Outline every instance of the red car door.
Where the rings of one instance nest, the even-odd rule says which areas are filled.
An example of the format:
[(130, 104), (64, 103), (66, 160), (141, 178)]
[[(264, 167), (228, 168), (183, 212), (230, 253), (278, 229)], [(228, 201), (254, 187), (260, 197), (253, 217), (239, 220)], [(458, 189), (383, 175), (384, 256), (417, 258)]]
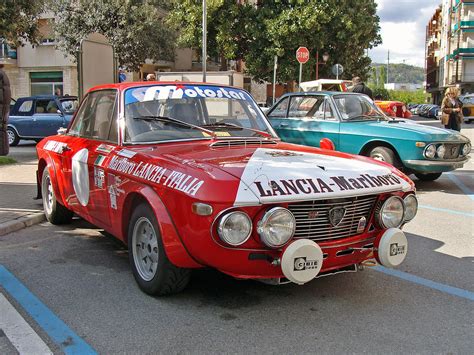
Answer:
[(109, 158), (109, 154), (117, 148), (116, 119), (116, 100), (117, 94), (116, 90), (98, 90), (88, 94), (80, 108), (68, 132), (69, 137), (63, 158), (62, 170), (65, 182), (65, 194), (71, 208), (79, 215), (99, 226), (106, 227), (111, 225), (108, 209), (108, 195), (107, 191), (105, 167)]

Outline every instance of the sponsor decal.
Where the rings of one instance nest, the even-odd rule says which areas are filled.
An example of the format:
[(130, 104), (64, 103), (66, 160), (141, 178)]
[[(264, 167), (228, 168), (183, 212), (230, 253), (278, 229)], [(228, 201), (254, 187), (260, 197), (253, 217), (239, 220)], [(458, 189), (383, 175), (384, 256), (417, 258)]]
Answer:
[(125, 191), (119, 187), (122, 183), (122, 181), (120, 177), (110, 173), (108, 175), (108, 181), (109, 185), (108, 190), (110, 203), (110, 207), (113, 209), (117, 210), (117, 197), (124, 193)]
[(117, 155), (124, 157), (131, 158), (133, 158), (136, 154), (136, 152), (127, 149), (123, 149), (119, 151), (118, 150)]
[(400, 255), (405, 253), (405, 249), (406, 249), (405, 245), (400, 245), (399, 247), (398, 243), (394, 243), (390, 244), (390, 256), (395, 256)]
[[(216, 131), (214, 132), (215, 136), (220, 137), (229, 137), (232, 135), (228, 132), (222, 131)], [(203, 136), (207, 137), (211, 137), (211, 135), (205, 132), (202, 132)]]
[(52, 151), (56, 153), (63, 153), (64, 148), (67, 147), (67, 143), (50, 140), (44, 145), (44, 149), (50, 151)]
[(328, 216), (330, 224), (334, 227), (336, 227), (340, 224), (344, 217), (346, 213), (346, 209), (343, 207), (334, 207), (329, 210)]
[(79, 202), (83, 206), (87, 206), (89, 199), (89, 195), (90, 189), (89, 182), (88, 157), (88, 149), (84, 148), (75, 153), (72, 159), (72, 173), (73, 187)]
[(133, 176), (183, 192), (192, 196), (195, 196), (204, 183), (204, 181), (190, 175), (173, 170), (167, 169), (158, 165), (141, 161), (137, 162), (131, 161), (125, 157), (113, 156), (109, 162), (108, 167), (111, 170)]
[(156, 100), (191, 98), (201, 97), (202, 98), (223, 98), (239, 100), (252, 101), (249, 95), (243, 91), (215, 86), (204, 86), (184, 85), (180, 84), (178, 85), (155, 86), (147, 87), (143, 87), (127, 90), (125, 96), (125, 104), (127, 105), (138, 101), (141, 102)]
[(115, 147), (111, 145), (105, 144), (100, 144), (96, 149), (97, 152), (99, 152), (103, 153), (108, 154), (113, 151)]
[(306, 257), (296, 257), (294, 260), (294, 271), (302, 271), (312, 269), (317, 269), (318, 267), (318, 260), (309, 260), (308, 261)]
[(105, 160), (106, 156), (100, 155), (98, 155), (94, 163), (94, 165), (98, 166), (102, 166), (102, 165)]
[(361, 233), (365, 230), (366, 224), (366, 217), (361, 217), (359, 220), (357, 228), (357, 233)]
[(95, 186), (101, 189), (103, 188), (104, 184), (105, 177), (105, 173), (103, 169), (96, 167), (94, 167), (94, 182)]

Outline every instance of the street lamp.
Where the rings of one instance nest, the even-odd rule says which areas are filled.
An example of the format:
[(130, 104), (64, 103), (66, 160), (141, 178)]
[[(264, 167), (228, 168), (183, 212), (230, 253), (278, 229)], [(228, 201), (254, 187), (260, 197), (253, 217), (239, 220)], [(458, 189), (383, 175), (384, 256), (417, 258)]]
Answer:
[(316, 80), (320, 79), (319, 78), (319, 65), (325, 65), (329, 58), (329, 55), (326, 51), (322, 56), (323, 61), (321, 64), (319, 61), (319, 51), (317, 51), (316, 54)]

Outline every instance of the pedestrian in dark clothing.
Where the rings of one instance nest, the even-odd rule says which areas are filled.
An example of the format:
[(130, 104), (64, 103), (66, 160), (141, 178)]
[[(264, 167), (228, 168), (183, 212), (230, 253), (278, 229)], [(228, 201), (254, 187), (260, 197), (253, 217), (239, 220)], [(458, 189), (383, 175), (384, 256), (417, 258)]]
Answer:
[(445, 128), (454, 130), (459, 131), (461, 130), (461, 124), (463, 120), (462, 108), (462, 104), (458, 97), (459, 95), (459, 90), (455, 87), (448, 87), (444, 96), (441, 107), (442, 113), (441, 121)]
[(360, 77), (354, 77), (352, 80), (353, 83), (352, 92), (365, 94), (366, 95), (373, 99), (373, 94), (371, 89), (365, 85), (364, 81), (363, 83)]
[(9, 148), (7, 132), (7, 126), (10, 108), (11, 96), (10, 82), (6, 74), (3, 69), (4, 65), (0, 63), (0, 156), (6, 156), (9, 152)]

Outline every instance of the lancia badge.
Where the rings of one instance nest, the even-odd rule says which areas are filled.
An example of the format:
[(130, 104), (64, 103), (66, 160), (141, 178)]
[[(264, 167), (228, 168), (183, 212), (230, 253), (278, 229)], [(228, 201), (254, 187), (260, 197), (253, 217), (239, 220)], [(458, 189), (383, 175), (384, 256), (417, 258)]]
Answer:
[(361, 233), (365, 230), (366, 224), (366, 216), (365, 218), (364, 216), (360, 218), (358, 224), (357, 229), (357, 233)]
[(346, 209), (343, 207), (333, 207), (333, 208), (329, 210), (329, 214), (328, 215), (330, 224), (334, 227), (336, 227), (340, 224), (344, 217), (346, 213)]
[(313, 211), (309, 211), (308, 214), (308, 219), (316, 219), (319, 214), (319, 212), (315, 210), (311, 210)]

